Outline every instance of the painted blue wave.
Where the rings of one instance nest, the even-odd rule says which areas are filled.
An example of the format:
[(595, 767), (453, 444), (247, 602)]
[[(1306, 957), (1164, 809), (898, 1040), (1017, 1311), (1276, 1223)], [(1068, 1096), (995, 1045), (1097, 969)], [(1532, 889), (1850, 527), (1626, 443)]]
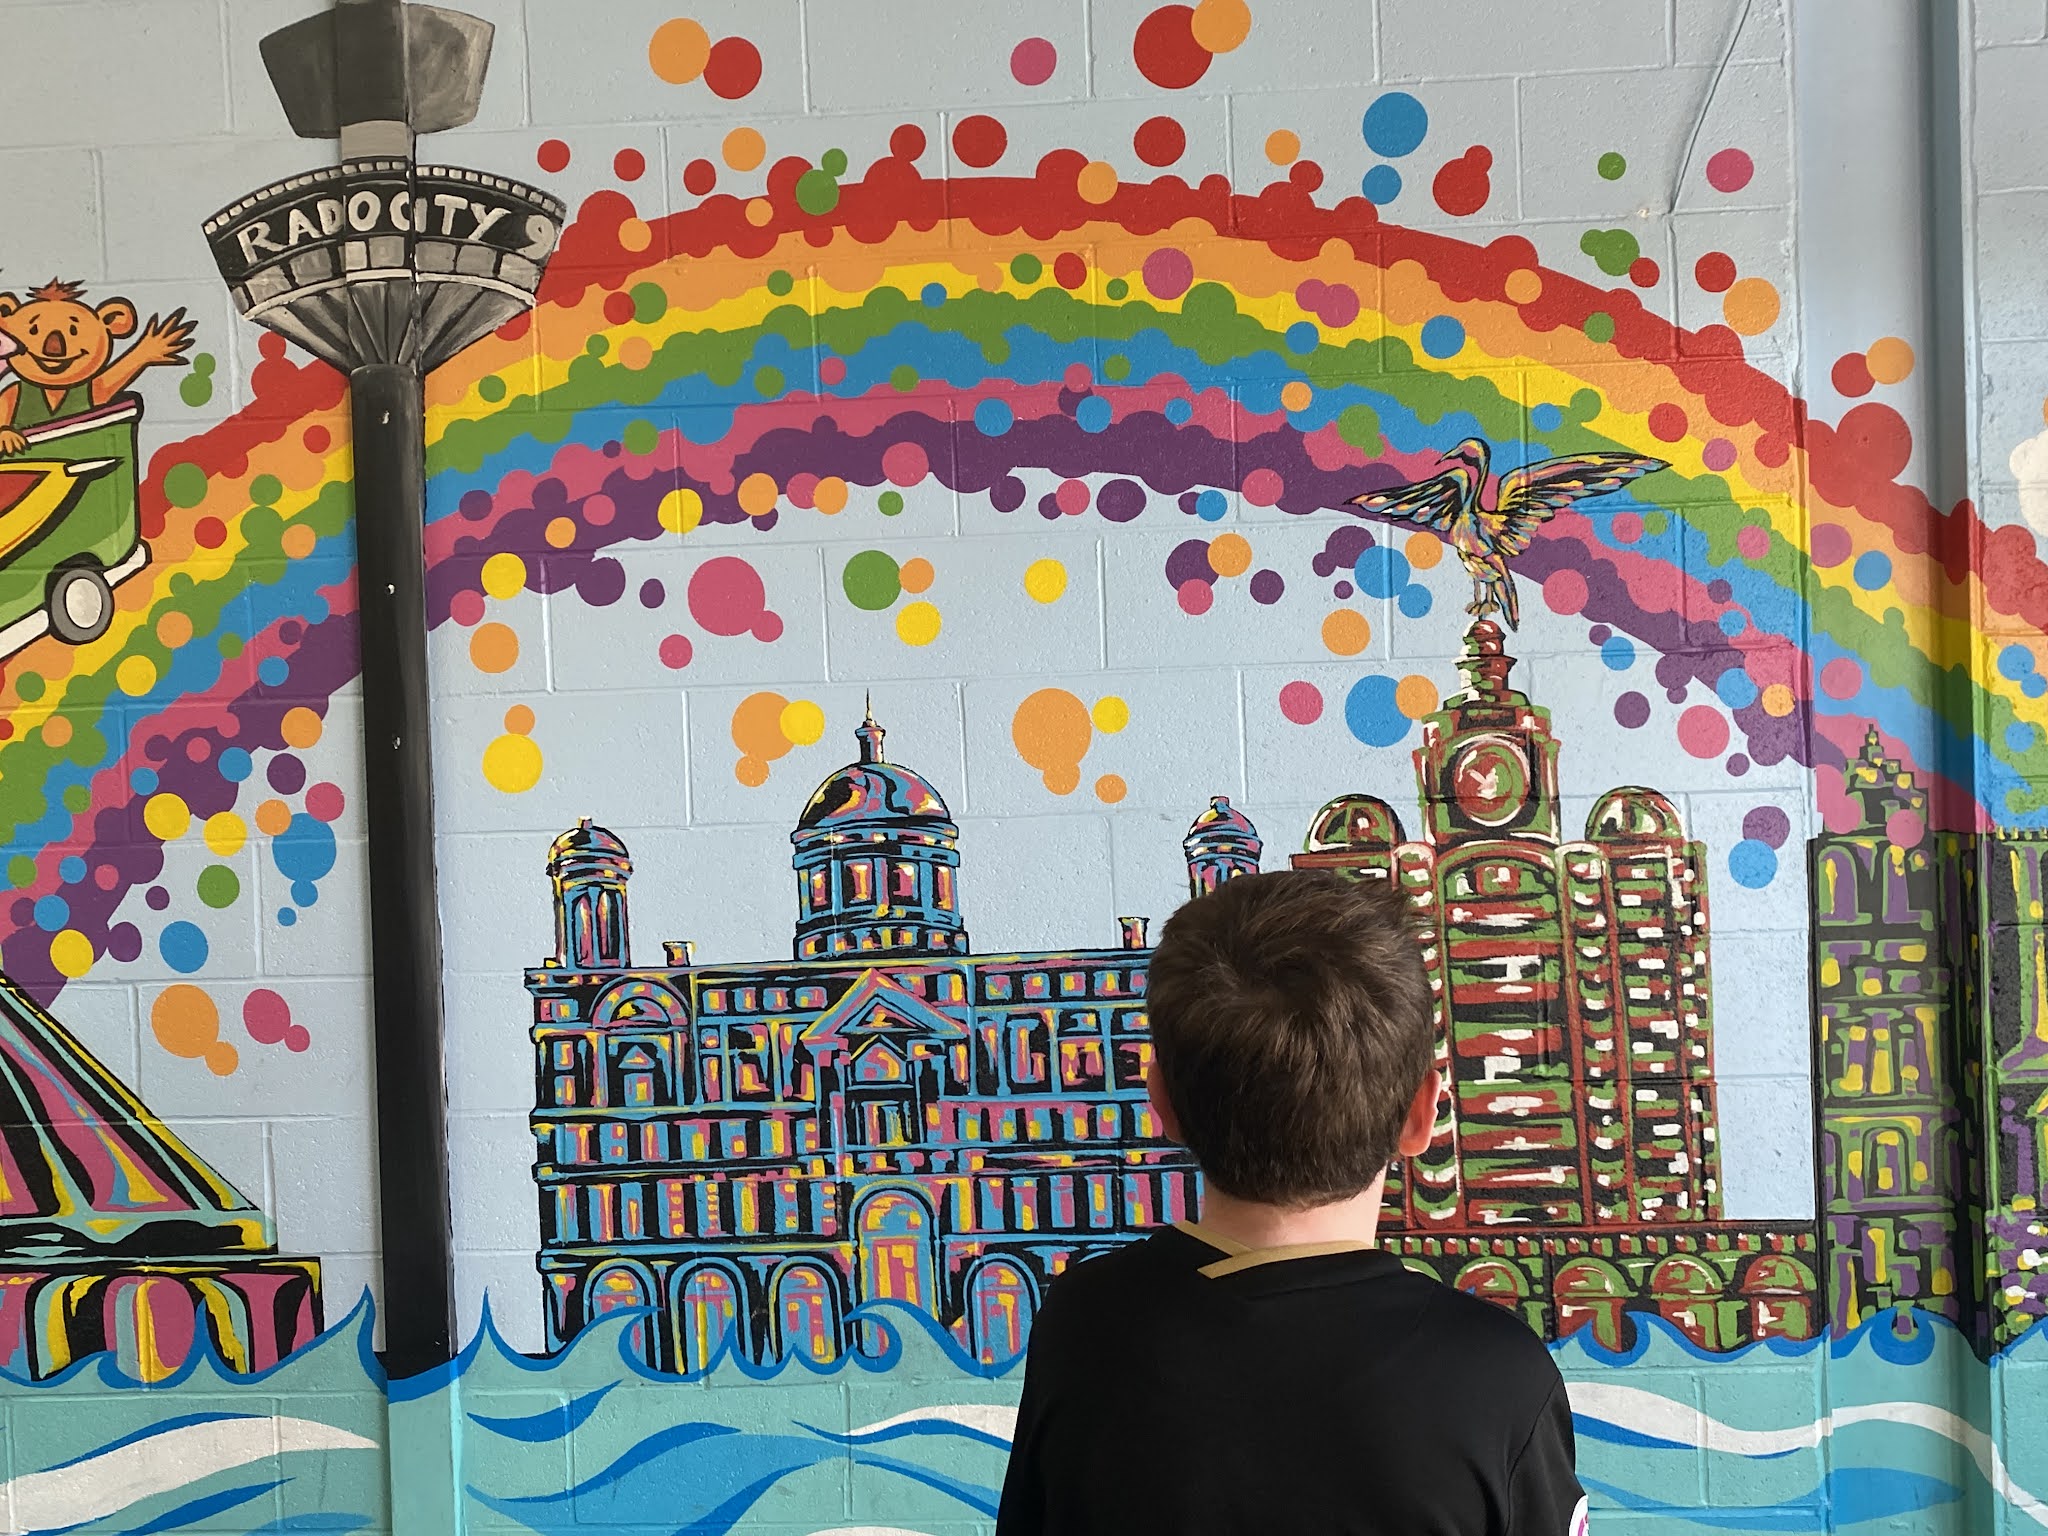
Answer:
[(1821, 1484), (1799, 1498), (1771, 1506), (1722, 1505), (1702, 1508), (1677, 1505), (1582, 1475), (1581, 1485), (1613, 1509), (1681, 1520), (1700, 1526), (1736, 1531), (1829, 1533), (1936, 1509), (1963, 1499), (1963, 1489), (1931, 1475), (1883, 1468), (1842, 1467), (1832, 1470)]

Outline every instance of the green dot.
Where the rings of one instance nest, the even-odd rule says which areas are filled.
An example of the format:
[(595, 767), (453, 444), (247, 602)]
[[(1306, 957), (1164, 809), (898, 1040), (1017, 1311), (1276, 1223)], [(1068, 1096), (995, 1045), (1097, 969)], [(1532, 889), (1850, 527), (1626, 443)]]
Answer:
[(1626, 173), (1627, 165), (1625, 157), (1618, 152), (1610, 151), (1600, 155), (1597, 164), (1597, 172), (1604, 179), (1611, 181), (1620, 179)]
[(204, 406), (210, 402), (213, 392), (213, 386), (209, 377), (196, 373), (181, 381), (179, 385), (180, 398), (187, 406), (196, 409)]
[(37, 873), (35, 861), (31, 856), (24, 854), (16, 854), (10, 858), (7, 868), (8, 877), (12, 885), (17, 888), (25, 887), (34, 883)]
[(798, 179), (795, 190), (795, 199), (801, 211), (816, 217), (831, 212), (839, 202), (839, 187), (832, 175), (821, 169), (813, 169), (803, 173)]
[(644, 419), (637, 419), (627, 424), (622, 435), (622, 445), (627, 452), (637, 457), (644, 457), (654, 452), (659, 443), (659, 432), (655, 424)]
[(263, 473), (252, 480), (249, 487), (249, 495), (253, 504), (261, 506), (274, 506), (283, 494), (283, 485), (277, 476)]
[(222, 634), (217, 641), (217, 649), (224, 659), (233, 660), (240, 656), (244, 648), (244, 643), (241, 637), (231, 634)]
[(878, 509), (882, 515), (891, 517), (899, 515), (904, 509), (904, 500), (900, 493), (892, 489), (881, 493), (878, 499)]
[(1120, 353), (1111, 355), (1104, 360), (1102, 372), (1106, 378), (1113, 381), (1126, 379), (1131, 372), (1131, 364), (1128, 357)]
[(1652, 508), (1641, 514), (1644, 532), (1654, 537), (1665, 533), (1669, 525), (1668, 515), (1661, 509)]
[(1354, 404), (1340, 412), (1335, 423), (1338, 437), (1348, 444), (1376, 454), (1380, 450), (1381, 438), (1380, 420), (1373, 408), (1364, 404)]
[(1603, 273), (1617, 277), (1626, 275), (1641, 253), (1638, 240), (1633, 233), (1622, 229), (1584, 231), (1580, 243), (1581, 250), (1593, 259)]
[(16, 678), (16, 689), (20, 698), (31, 703), (38, 701), (44, 695), (46, 688), (45, 680), (40, 674), (25, 671)]
[(509, 393), (508, 387), (503, 377), (494, 374), (486, 376), (479, 381), (478, 392), (482, 399), (489, 403), (497, 403), (503, 401)]
[(766, 280), (766, 285), (770, 293), (778, 297), (788, 295), (794, 288), (794, 279), (787, 270), (777, 270), (770, 273)]
[(207, 492), (207, 476), (197, 464), (181, 463), (168, 468), (164, 478), (165, 495), (173, 505), (186, 509), (196, 508), (204, 502)]
[(999, 366), (1006, 362), (1010, 355), (1010, 347), (1007, 341), (1000, 336), (989, 338), (982, 343), (981, 350), (986, 362), (993, 366)]
[(609, 351), (610, 345), (609, 338), (600, 333), (591, 336), (586, 343), (585, 350), (588, 356), (595, 358), (602, 358)]
[(238, 876), (232, 868), (223, 864), (213, 864), (203, 869), (197, 878), (196, 889), (200, 900), (209, 908), (222, 909), (232, 905), (239, 897), (241, 889)]
[(216, 359), (213, 354), (201, 352), (193, 357), (191, 366), (194, 373), (202, 377), (210, 377), (214, 372), (217, 365)]
[(1013, 278), (1020, 283), (1029, 284), (1038, 282), (1043, 273), (1043, 264), (1040, 258), (1028, 251), (1015, 256), (1010, 264), (1010, 271)]
[(62, 795), (63, 806), (74, 815), (81, 814), (91, 807), (91, 792), (88, 786), (81, 784), (73, 784), (65, 788)]
[(820, 162), (821, 168), (832, 177), (844, 176), (848, 167), (848, 158), (843, 149), (834, 148), (826, 151)]
[(1611, 341), (1615, 333), (1615, 323), (1613, 317), (1605, 312), (1597, 311), (1588, 315), (1584, 323), (1584, 333), (1588, 339), (1598, 344), (1604, 344)]
[(765, 398), (773, 398), (779, 396), (785, 390), (786, 382), (782, 371), (772, 366), (764, 366), (757, 370), (753, 378), (753, 387), (758, 394)]
[(643, 282), (633, 286), (629, 291), (634, 307), (634, 319), (641, 324), (650, 323), (661, 318), (667, 311), (667, 297), (661, 286), (653, 282)]
[(1120, 277), (1109, 279), (1104, 288), (1105, 296), (1112, 301), (1121, 301), (1126, 298), (1129, 292), (1129, 286), (1126, 280)]
[(899, 566), (896, 561), (884, 551), (867, 550), (850, 557), (842, 573), (842, 586), (849, 601), (859, 608), (869, 611), (883, 611), (895, 602), (901, 591)]
[(921, 376), (911, 364), (898, 364), (889, 375), (891, 386), (899, 392), (906, 393), (915, 388)]

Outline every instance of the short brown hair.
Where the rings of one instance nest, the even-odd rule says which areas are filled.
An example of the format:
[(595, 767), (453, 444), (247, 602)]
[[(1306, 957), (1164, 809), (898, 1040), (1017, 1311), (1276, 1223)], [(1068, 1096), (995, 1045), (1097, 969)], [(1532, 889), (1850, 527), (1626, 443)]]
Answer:
[(1393, 1157), (1404, 1114), (1434, 1060), (1433, 1014), (1416, 921), (1408, 901), (1384, 879), (1349, 880), (1326, 872), (1294, 871), (1239, 876), (1181, 907), (1167, 922), (1151, 962), (1147, 990), (1150, 1028), (1166, 1095), (1187, 1145), (1214, 1187), (1241, 1199), (1298, 1208), (1350, 1197), (1369, 1186)]

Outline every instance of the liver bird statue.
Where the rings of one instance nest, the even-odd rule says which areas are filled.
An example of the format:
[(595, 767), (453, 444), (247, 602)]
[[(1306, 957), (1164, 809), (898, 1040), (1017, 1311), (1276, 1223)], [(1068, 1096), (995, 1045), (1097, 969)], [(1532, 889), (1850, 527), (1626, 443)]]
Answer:
[(1527, 549), (1536, 528), (1572, 503), (1611, 493), (1642, 476), (1669, 467), (1665, 461), (1631, 454), (1583, 454), (1539, 461), (1500, 475), (1493, 508), (1481, 504), (1489, 474), (1490, 446), (1480, 438), (1468, 438), (1450, 450), (1441, 473), (1416, 483), (1352, 498), (1349, 504), (1366, 513), (1438, 532), (1452, 545), (1474, 582), (1474, 596), (1466, 611), (1476, 617), (1499, 612), (1511, 630), (1518, 628), (1518, 602), (1508, 559)]

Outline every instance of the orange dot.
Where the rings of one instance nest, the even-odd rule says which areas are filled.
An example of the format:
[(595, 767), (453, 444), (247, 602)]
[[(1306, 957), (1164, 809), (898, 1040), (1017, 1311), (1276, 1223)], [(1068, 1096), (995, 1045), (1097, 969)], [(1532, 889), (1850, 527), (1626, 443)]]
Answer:
[(746, 756), (739, 759), (735, 766), (735, 778), (743, 785), (750, 787), (758, 787), (766, 782), (769, 775), (769, 764), (761, 758)]
[(194, 632), (192, 621), (185, 613), (173, 610), (162, 615), (156, 624), (156, 633), (160, 642), (169, 648), (175, 649), (189, 642)]
[(1263, 149), (1270, 163), (1277, 165), (1288, 165), (1298, 158), (1301, 147), (1298, 135), (1291, 130), (1281, 129), (1269, 133)]
[(317, 543), (317, 533), (311, 526), (301, 523), (294, 523), (285, 527), (280, 536), (280, 548), (288, 558), (303, 559), (312, 553)]
[(1792, 714), (1796, 706), (1796, 696), (1786, 684), (1772, 683), (1763, 690), (1761, 702), (1766, 714), (1774, 718), (1784, 718)]
[(620, 342), (617, 353), (620, 364), (629, 371), (642, 371), (651, 363), (653, 356), (652, 344), (645, 336), (629, 336)]
[(1866, 364), (1873, 380), (1880, 384), (1889, 385), (1901, 382), (1910, 375), (1916, 361), (1912, 347), (1902, 338), (1892, 336), (1883, 338), (1873, 343), (1866, 353)]
[(764, 516), (775, 509), (779, 488), (774, 478), (767, 473), (758, 471), (747, 476), (739, 486), (737, 499), (742, 510), (752, 517)]
[(647, 222), (637, 217), (629, 217), (621, 223), (618, 233), (619, 245), (628, 252), (639, 253), (648, 250), (652, 243), (652, 228)]
[(1443, 545), (1441, 540), (1433, 534), (1426, 532), (1416, 532), (1405, 541), (1404, 552), (1411, 566), (1420, 570), (1432, 569), (1440, 563), (1443, 555)]
[(479, 626), (472, 636), (470, 644), (470, 659), (479, 671), (490, 674), (501, 674), (511, 669), (518, 660), (520, 649), (517, 633), (508, 626), (493, 620)]
[(239, 1052), (231, 1042), (218, 1041), (206, 1048), (204, 1055), (205, 1064), (214, 1075), (224, 1077), (232, 1074), (239, 1066)]
[(681, 85), (694, 81), (701, 75), (709, 57), (711, 43), (705, 28), (693, 19), (678, 17), (668, 20), (656, 29), (649, 43), (649, 62), (655, 74), (668, 83)]
[(1524, 304), (1534, 301), (1542, 293), (1542, 280), (1534, 270), (1523, 268), (1510, 273), (1504, 283), (1505, 296), (1512, 302)]
[(1293, 380), (1283, 385), (1280, 395), (1282, 406), (1290, 412), (1299, 412), (1307, 409), (1313, 400), (1313, 390), (1304, 380)]
[(844, 509), (848, 500), (848, 487), (844, 480), (835, 476), (828, 476), (818, 481), (813, 493), (813, 502), (819, 512), (828, 515), (836, 515)]
[(765, 156), (765, 141), (761, 133), (749, 126), (732, 129), (722, 141), (721, 154), (728, 168), (742, 172), (751, 171), (760, 165)]
[(756, 227), (765, 227), (773, 220), (773, 206), (767, 198), (754, 198), (745, 205), (745, 215), (749, 223)]
[(1353, 609), (1336, 609), (1325, 618), (1321, 627), (1321, 638), (1327, 649), (1336, 655), (1351, 656), (1361, 653), (1370, 642), (1371, 632), (1369, 623), (1364, 615)]
[(68, 744), (73, 735), (73, 726), (68, 717), (58, 714), (50, 717), (42, 727), (41, 735), (45, 745), (51, 748), (60, 748)]
[(286, 712), (280, 723), (281, 734), (287, 745), (300, 750), (311, 748), (320, 740), (323, 730), (323, 721), (317, 713), (305, 706), (295, 706)]
[(1115, 171), (1106, 161), (1091, 161), (1081, 169), (1077, 178), (1076, 189), (1082, 200), (1095, 205), (1105, 204), (1115, 196), (1118, 186), (1118, 181)]
[(569, 547), (576, 539), (577, 527), (573, 519), (565, 515), (550, 520), (545, 529), (545, 539), (552, 547), (560, 549)]
[(1095, 785), (1095, 792), (1099, 800), (1106, 804), (1117, 804), (1126, 797), (1128, 790), (1126, 783), (1121, 776), (1114, 774), (1105, 774), (1098, 778)]
[(1252, 24), (1251, 14), (1244, 0), (1199, 0), (1193, 11), (1190, 26), (1195, 41), (1209, 52), (1217, 54), (1232, 51), (1247, 38)]
[(507, 732), (517, 735), (529, 734), (535, 725), (535, 714), (529, 706), (518, 704), (509, 708), (503, 718), (504, 727)]
[(935, 576), (934, 568), (929, 561), (921, 557), (916, 557), (903, 563), (899, 572), (899, 582), (904, 591), (914, 594), (922, 593), (929, 588)]
[(150, 1007), (152, 1031), (159, 1044), (172, 1055), (189, 1059), (203, 1057), (218, 1038), (219, 1012), (210, 995), (196, 986), (184, 982), (165, 987)]
[(1396, 684), (1395, 703), (1402, 714), (1410, 719), (1418, 719), (1435, 711), (1439, 703), (1439, 693), (1435, 684), (1428, 676), (1413, 674), (1403, 678)]
[(1225, 533), (1213, 539), (1208, 546), (1208, 561), (1212, 570), (1219, 576), (1237, 577), (1250, 567), (1253, 557), (1253, 552), (1248, 540), (1238, 533)]
[(1780, 311), (1780, 297), (1775, 287), (1765, 278), (1749, 277), (1738, 280), (1728, 290), (1723, 299), (1724, 318), (1729, 326), (1739, 334), (1749, 336), (1761, 334), (1777, 321)]
[(291, 812), (287, 804), (280, 799), (272, 798), (261, 802), (256, 809), (254, 819), (259, 831), (273, 837), (281, 835), (288, 829), (291, 819)]

